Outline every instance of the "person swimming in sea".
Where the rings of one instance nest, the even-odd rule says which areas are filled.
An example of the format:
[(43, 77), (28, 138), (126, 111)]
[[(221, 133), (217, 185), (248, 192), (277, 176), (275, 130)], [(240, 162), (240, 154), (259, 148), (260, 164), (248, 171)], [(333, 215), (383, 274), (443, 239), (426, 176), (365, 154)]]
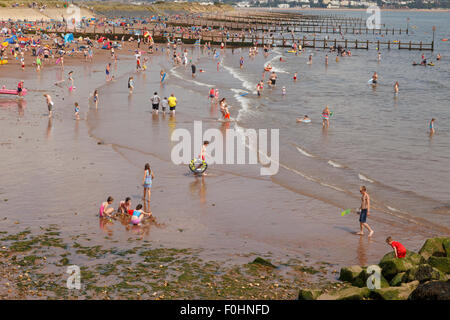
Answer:
[(375, 84), (373, 85), (377, 84), (378, 78), (377, 72), (374, 72), (373, 76), (372, 77), (372, 84)]
[(300, 122), (307, 123), (311, 123), (311, 119), (307, 116), (309, 115), (306, 115), (302, 118), (297, 118), (296, 121), (298, 123), (302, 123)]

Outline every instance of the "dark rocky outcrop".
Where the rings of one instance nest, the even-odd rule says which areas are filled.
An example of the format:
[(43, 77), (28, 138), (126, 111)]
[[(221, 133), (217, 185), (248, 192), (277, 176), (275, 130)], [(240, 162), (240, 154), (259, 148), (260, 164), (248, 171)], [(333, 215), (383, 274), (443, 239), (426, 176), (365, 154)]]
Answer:
[(433, 281), (421, 284), (412, 292), (408, 298), (410, 300), (450, 300), (450, 280), (445, 281)]
[(450, 266), (450, 238), (433, 238), (427, 240), (418, 253), (407, 251), (405, 258), (396, 258), (393, 251), (387, 254), (380, 260), (378, 265), (381, 269), (381, 288), (370, 290), (367, 286), (368, 273), (366, 267), (356, 265), (348, 267), (343, 267), (340, 271), (339, 280), (349, 283), (338, 289), (324, 292), (319, 290), (309, 289), (300, 290), (299, 300), (361, 300), (365, 299), (382, 300), (428, 299), (435, 299), (450, 300), (450, 284), (449, 280)]

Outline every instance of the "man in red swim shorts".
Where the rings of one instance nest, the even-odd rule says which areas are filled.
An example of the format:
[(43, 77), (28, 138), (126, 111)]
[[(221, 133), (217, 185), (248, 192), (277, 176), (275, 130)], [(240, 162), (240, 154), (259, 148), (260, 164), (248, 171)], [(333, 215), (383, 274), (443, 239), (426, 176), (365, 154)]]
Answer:
[(391, 237), (389, 236), (386, 240), (386, 241), (394, 250), (395, 256), (398, 258), (404, 258), (406, 255), (406, 250), (404, 246), (400, 243), (396, 241), (393, 241)]

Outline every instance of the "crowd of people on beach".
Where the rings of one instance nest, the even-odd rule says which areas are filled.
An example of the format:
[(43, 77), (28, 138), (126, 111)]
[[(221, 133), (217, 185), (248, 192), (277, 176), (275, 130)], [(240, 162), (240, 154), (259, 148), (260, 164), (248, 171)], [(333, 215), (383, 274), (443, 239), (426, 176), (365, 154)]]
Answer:
[[(16, 36), (15, 44), (1, 45), (0, 60), (6, 60), (8, 53), (16, 59), (20, 59), (20, 68), (25, 71), (25, 57), (27, 53), (33, 60), (32, 65), (36, 68), (36, 72), (41, 72), (45, 66), (55, 64), (64, 70), (64, 57), (83, 56), (86, 62), (93, 61), (94, 49), (105, 49), (110, 51), (111, 62), (107, 63), (105, 69), (106, 82), (115, 80), (112, 74), (112, 64), (117, 65), (118, 57), (116, 50), (121, 50), (124, 46), (124, 36), (120, 42), (116, 35), (112, 41), (105, 37), (69, 39), (60, 36), (55, 33), (38, 32), (26, 38), (21, 28), (23, 24), (16, 25), (10, 22), (7, 28), (3, 22), (4, 36)], [(115, 219), (119, 216), (128, 217), (131, 224), (139, 225), (145, 221), (155, 221), (150, 208), (151, 188), (155, 176), (148, 163), (144, 167), (143, 183), (143, 204), (140, 203), (132, 210), (131, 198), (127, 197), (120, 202), (117, 210), (113, 206), (114, 198), (110, 195), (105, 202), (101, 203), (98, 216), (102, 219)], [(192, 78), (197, 77), (197, 65), (189, 58), (188, 51), (177, 41), (168, 39), (167, 44), (159, 46), (154, 43), (151, 36), (139, 36), (131, 37), (126, 41), (137, 45), (134, 55), (136, 59), (136, 72), (144, 72), (147, 68), (148, 59), (143, 53), (152, 54), (159, 51), (170, 57), (174, 66), (191, 66)], [(163, 115), (167, 111), (174, 117), (177, 104), (177, 99), (173, 93), (168, 97), (161, 98), (156, 90), (150, 98), (152, 113), (158, 114), (161, 108)], [(360, 231), (356, 234), (363, 235), (365, 227), (369, 232), (369, 236), (373, 235), (374, 231), (367, 223), (367, 218), (370, 214), (370, 199), (366, 187), (362, 186), (360, 190), (362, 197), (359, 212)], [(278, 77), (271, 64), (264, 65), (261, 77), (256, 86), (257, 97), (261, 97), (264, 92), (265, 83), (271, 89), (276, 88)], [(231, 107), (225, 97), (220, 97), (218, 88), (210, 88), (208, 96), (211, 106), (220, 106), (221, 121), (231, 121), (230, 111)], [(226, 43), (221, 43), (220, 48), (213, 48), (211, 42), (205, 41), (201, 50), (203, 54), (217, 60), (217, 71), (220, 71), (220, 56), (226, 47)], [(339, 46), (331, 46), (325, 57), (325, 66), (329, 63), (328, 54), (336, 54), (336, 64), (340, 57), (352, 57), (351, 51)], [(69, 71), (66, 78), (55, 83), (59, 87), (66, 81), (69, 91), (76, 89), (73, 71)], [(321, 113), (323, 127), (328, 129), (333, 112), (327, 105)], [(291, 48), (288, 52), (299, 56), (307, 51), (301, 47), (300, 41), (294, 41)], [(144, 20), (126, 21), (120, 22), (120, 26), (126, 28), (132, 28), (137, 25), (141, 26), (149, 22)], [(53, 117), (54, 103), (50, 94), (44, 93), (49, 118)], [(205, 30), (201, 28), (185, 28), (179, 27), (176, 31), (187, 32), (189, 36), (202, 34)], [(134, 76), (129, 76), (127, 86), (130, 95), (134, 93), (135, 85)], [(65, 24), (54, 23), (50, 25), (42, 23), (49, 31), (61, 29)], [(248, 53), (250, 59), (259, 54), (258, 44), (249, 48)], [(165, 18), (158, 18), (155, 25), (163, 31), (167, 27)], [(379, 82), (378, 74), (374, 72), (368, 83), (373, 86), (377, 86)], [(74, 109), (75, 120), (80, 120), (80, 103), (74, 102)], [(99, 93), (97, 88), (91, 96), (97, 109), (99, 102)], [(308, 115), (295, 119), (299, 123), (311, 123), (312, 119)], [(264, 56), (268, 56), (272, 48), (268, 43), (261, 46)], [(19, 81), (17, 88), (18, 96), (21, 97), (24, 88), (24, 81)], [(207, 141), (204, 142), (199, 158), (205, 161)], [(402, 255), (402, 248), (390, 239), (388, 243), (397, 251)], [(430, 121), (429, 130), (431, 135), (435, 133), (435, 117)], [(161, 68), (160, 75), (161, 86), (167, 77), (167, 72)], [(244, 56), (239, 57), (239, 68), (244, 70), (245, 64)], [(393, 94), (398, 95), (399, 91), (399, 82), (395, 81)], [(83, 20), (81, 26), (86, 29), (92, 25), (88, 20)], [(220, 30), (222, 36), (229, 37), (230, 33), (226, 30)], [(311, 53), (308, 58), (308, 65), (313, 65), (313, 57)], [(298, 72), (293, 72), (293, 82), (298, 81)], [(282, 85), (281, 92), (283, 96), (287, 94), (286, 87)], [(429, 65), (423, 54), (421, 64)], [(104, 25), (116, 25), (110, 21), (103, 21)], [(148, 45), (148, 52), (141, 49), (142, 45)], [(378, 61), (381, 61), (381, 53), (378, 51)], [(279, 62), (287, 62), (281, 56)], [(438, 55), (437, 61), (441, 60), (442, 56)]]

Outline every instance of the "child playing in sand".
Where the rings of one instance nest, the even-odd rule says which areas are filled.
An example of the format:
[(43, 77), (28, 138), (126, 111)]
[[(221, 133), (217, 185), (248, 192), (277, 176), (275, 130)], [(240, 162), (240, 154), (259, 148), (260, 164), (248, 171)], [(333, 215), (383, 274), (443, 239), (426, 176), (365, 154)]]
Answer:
[(119, 207), (117, 210), (118, 213), (125, 214), (132, 214), (133, 212), (133, 210), (131, 210), (131, 199), (130, 197), (126, 197), (126, 199), (122, 201), (120, 201), (119, 206)]
[(145, 216), (151, 217), (153, 213), (149, 212), (144, 212), (142, 209), (142, 204), (138, 204), (133, 212), (131, 219), (131, 223), (135, 225), (139, 225)]
[(99, 211), (99, 216), (102, 217), (111, 217), (113, 212), (114, 212), (114, 208), (108, 206), (110, 206), (113, 202), (114, 200), (110, 195), (107, 199), (107, 201), (102, 203), (100, 208)]
[(396, 258), (404, 258), (406, 255), (406, 250), (404, 246), (400, 243), (396, 241), (393, 241), (391, 236), (390, 236), (386, 239), (386, 243), (388, 243), (394, 250), (394, 251)]

